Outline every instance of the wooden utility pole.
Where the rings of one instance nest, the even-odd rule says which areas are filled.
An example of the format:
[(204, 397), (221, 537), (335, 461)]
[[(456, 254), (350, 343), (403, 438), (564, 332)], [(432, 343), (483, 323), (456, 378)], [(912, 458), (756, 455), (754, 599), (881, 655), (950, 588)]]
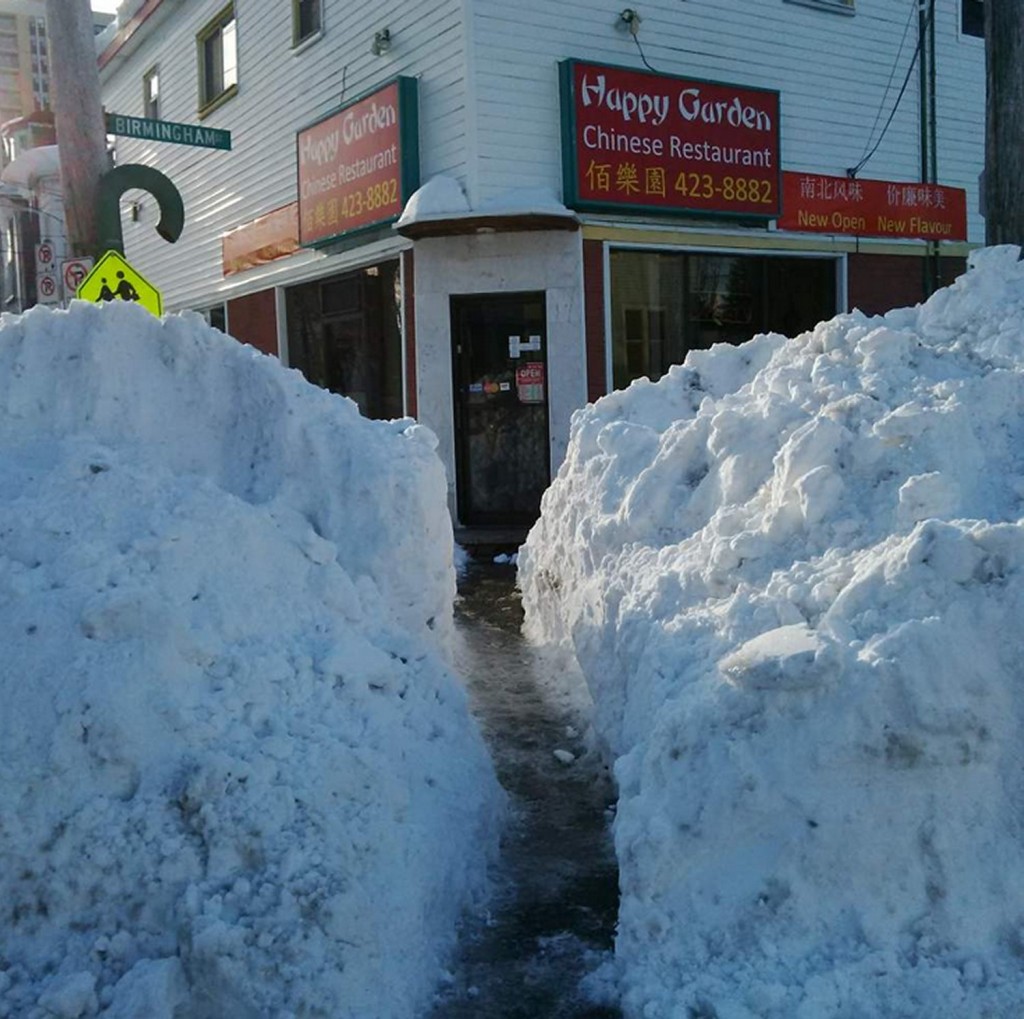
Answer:
[(1024, 246), (1024, 94), (1024, 0), (984, 0), (985, 45), (987, 66), (986, 145), (984, 188), (984, 204), (987, 244), (1015, 244)]
[(90, 0), (45, 0), (49, 44), (50, 72), (54, 95), (55, 128), (58, 142), (68, 240), (73, 254), (77, 256), (97, 256), (99, 189), (101, 175), (109, 168)]

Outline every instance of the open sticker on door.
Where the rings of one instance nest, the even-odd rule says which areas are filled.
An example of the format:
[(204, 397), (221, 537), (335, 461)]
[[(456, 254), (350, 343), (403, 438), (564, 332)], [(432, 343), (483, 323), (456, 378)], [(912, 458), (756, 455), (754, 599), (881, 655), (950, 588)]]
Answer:
[(520, 402), (526, 404), (536, 404), (545, 402), (545, 366), (543, 362), (528, 362), (516, 368), (516, 381), (517, 395)]

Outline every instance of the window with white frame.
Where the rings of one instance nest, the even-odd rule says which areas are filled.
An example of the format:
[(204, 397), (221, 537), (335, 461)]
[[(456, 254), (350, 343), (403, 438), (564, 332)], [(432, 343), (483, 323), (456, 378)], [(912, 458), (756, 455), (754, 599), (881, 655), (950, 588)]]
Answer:
[(143, 116), (152, 119), (160, 119), (160, 95), (159, 68), (155, 66), (143, 75)]
[(322, 34), (323, 24), (322, 0), (292, 0), (293, 16), (293, 46), (297, 46)]
[(238, 81), (237, 44), (237, 27), (234, 2), (224, 8), (204, 26), (197, 36), (197, 44), (199, 67), (199, 116), (206, 115), (236, 93)]

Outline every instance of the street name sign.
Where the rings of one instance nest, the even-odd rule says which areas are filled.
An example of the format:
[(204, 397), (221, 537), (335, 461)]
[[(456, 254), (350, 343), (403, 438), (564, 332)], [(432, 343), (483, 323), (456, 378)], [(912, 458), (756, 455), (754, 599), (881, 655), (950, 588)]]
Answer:
[(76, 296), (80, 299), (96, 303), (119, 301), (137, 303), (158, 317), (162, 315), (162, 297), (160, 291), (150, 283), (117, 252), (112, 250), (105, 253), (81, 283)]
[(118, 136), (225, 150), (231, 150), (231, 135), (229, 131), (182, 123), (154, 119), (107, 113), (105, 117), (107, 133)]

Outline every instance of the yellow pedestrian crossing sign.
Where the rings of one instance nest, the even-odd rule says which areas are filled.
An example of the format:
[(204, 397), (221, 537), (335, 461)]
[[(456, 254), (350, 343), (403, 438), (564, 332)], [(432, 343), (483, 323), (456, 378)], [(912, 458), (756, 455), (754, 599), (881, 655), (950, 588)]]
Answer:
[(158, 317), (162, 315), (162, 297), (160, 291), (146, 280), (118, 251), (110, 250), (103, 255), (79, 286), (75, 295), (80, 299), (96, 303), (115, 301), (125, 301), (137, 303)]

